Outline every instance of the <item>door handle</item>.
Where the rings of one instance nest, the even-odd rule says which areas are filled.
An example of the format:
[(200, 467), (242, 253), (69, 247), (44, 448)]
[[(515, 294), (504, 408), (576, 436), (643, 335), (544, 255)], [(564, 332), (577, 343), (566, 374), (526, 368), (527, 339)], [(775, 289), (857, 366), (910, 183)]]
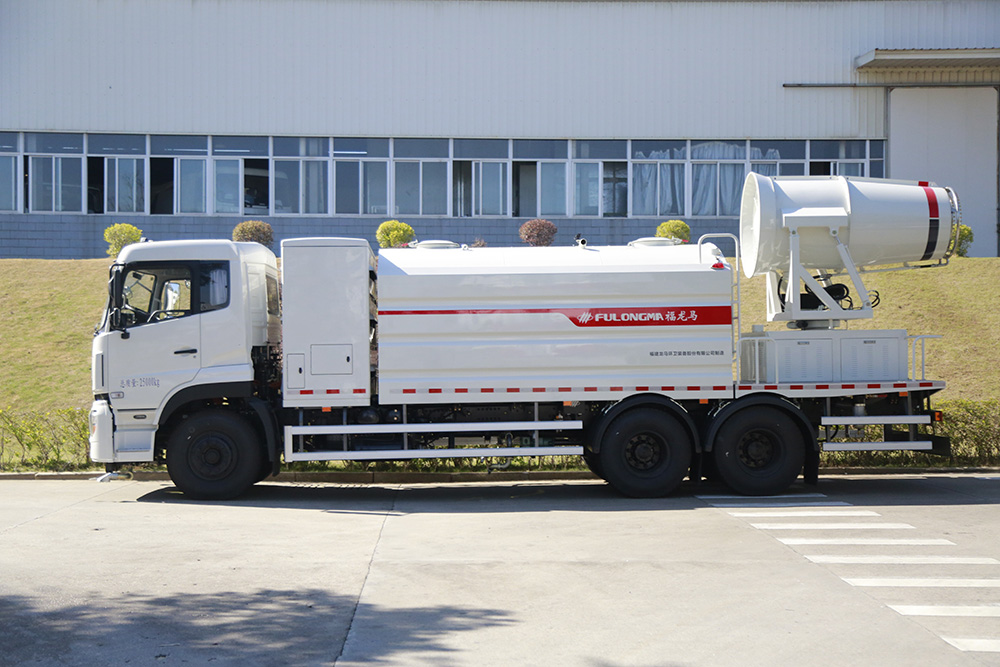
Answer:
[(175, 355), (179, 355), (196, 354), (198, 349), (191, 348), (187, 348), (185, 349), (181, 349), (174, 352)]

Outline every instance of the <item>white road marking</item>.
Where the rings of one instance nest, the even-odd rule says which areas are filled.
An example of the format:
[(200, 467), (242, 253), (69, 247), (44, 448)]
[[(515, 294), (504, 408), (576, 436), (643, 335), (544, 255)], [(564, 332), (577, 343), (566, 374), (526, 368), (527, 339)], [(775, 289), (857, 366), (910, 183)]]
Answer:
[(962, 651), (977, 652), (987, 652), (996, 653), (1000, 652), (1000, 639), (957, 638), (941, 637), (948, 643)]
[(886, 530), (915, 529), (912, 525), (901, 523), (752, 523), (751, 526), (762, 530)]
[(1000, 617), (1000, 605), (888, 605), (889, 607), (902, 615), (911, 616), (930, 616), (975, 617)]
[[(802, 498), (826, 498), (827, 496), (821, 493), (803, 493), (801, 494), (790, 494), (774, 495), (754, 496), (752, 497), (759, 500), (770, 499), (775, 499), (786, 500)], [(742, 495), (696, 495), (695, 497), (702, 500), (747, 500), (748, 496)]]
[(730, 512), (730, 516), (743, 516), (766, 517), (776, 516), (781, 517), (798, 516), (883, 516), (877, 512), (873, 512), (870, 510), (801, 510), (795, 511), (791, 510), (787, 511), (782, 510), (777, 512)]
[(805, 538), (794, 537), (790, 538), (776, 538), (782, 543), (791, 546), (822, 545), (844, 545), (859, 546), (863, 545), (880, 546), (952, 546), (956, 544), (948, 539), (930, 538), (925, 539), (919, 538)]
[(931, 556), (923, 555), (836, 555), (805, 555), (806, 558), (815, 563), (826, 564), (935, 564), (974, 565), (995, 565), (1000, 563), (997, 559), (988, 557)]
[(853, 586), (860, 587), (895, 587), (916, 588), (920, 587), (935, 588), (1000, 588), (1000, 579), (970, 579), (936, 578), (843, 578), (844, 581)]
[(848, 507), (852, 504), (842, 501), (819, 501), (797, 502), (763, 501), (746, 501), (744, 502), (712, 502), (711, 506), (722, 509), (757, 508), (772, 508), (825, 507)]

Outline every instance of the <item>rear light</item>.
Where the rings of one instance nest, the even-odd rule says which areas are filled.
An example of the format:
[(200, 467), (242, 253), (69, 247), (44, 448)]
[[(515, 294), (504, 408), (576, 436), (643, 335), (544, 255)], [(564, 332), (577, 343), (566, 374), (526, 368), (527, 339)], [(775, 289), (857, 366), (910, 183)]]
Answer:
[(943, 412), (939, 410), (932, 410), (931, 413), (931, 421), (938, 423), (943, 422), (944, 418)]

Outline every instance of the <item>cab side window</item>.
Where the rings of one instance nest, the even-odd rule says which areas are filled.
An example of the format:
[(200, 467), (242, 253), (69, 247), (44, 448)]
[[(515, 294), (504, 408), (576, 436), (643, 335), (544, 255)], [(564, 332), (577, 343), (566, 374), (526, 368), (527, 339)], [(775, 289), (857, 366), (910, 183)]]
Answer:
[(205, 312), (219, 310), (228, 306), (230, 301), (230, 283), (229, 268), (227, 262), (166, 262), (131, 265), (127, 268), (122, 287), (121, 311), (124, 325), (128, 327), (149, 324)]

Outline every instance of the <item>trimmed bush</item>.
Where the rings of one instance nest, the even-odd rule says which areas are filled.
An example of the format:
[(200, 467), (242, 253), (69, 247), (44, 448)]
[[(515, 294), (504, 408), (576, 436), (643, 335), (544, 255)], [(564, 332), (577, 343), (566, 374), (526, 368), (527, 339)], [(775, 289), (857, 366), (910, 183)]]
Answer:
[(688, 224), (681, 220), (675, 219), (671, 219), (660, 224), (657, 228), (655, 236), (663, 238), (674, 238), (686, 242), (690, 242), (690, 228)]
[(256, 242), (268, 248), (272, 247), (274, 241), (273, 230), (270, 224), (261, 220), (247, 220), (240, 223), (233, 229), (232, 240), (236, 242)]
[(107, 250), (108, 257), (117, 258), (123, 248), (128, 245), (139, 242), (142, 236), (142, 231), (133, 225), (126, 223), (119, 223), (106, 228), (104, 232), (104, 240), (110, 244)]
[(487, 247), (488, 245), (486, 241), (482, 237), (477, 237), (473, 242), (470, 247), (477, 248)]
[(974, 239), (974, 234), (970, 227), (964, 224), (960, 224), (958, 234), (956, 241), (955, 253), (957, 256), (966, 257), (970, 246)]
[(403, 246), (414, 240), (416, 236), (414, 230), (409, 224), (394, 219), (385, 221), (379, 226), (376, 232), (376, 239), (381, 248), (391, 248)]
[(522, 224), (519, 230), (520, 239), (532, 246), (550, 246), (554, 239), (558, 229), (554, 223), (544, 219), (531, 219)]

